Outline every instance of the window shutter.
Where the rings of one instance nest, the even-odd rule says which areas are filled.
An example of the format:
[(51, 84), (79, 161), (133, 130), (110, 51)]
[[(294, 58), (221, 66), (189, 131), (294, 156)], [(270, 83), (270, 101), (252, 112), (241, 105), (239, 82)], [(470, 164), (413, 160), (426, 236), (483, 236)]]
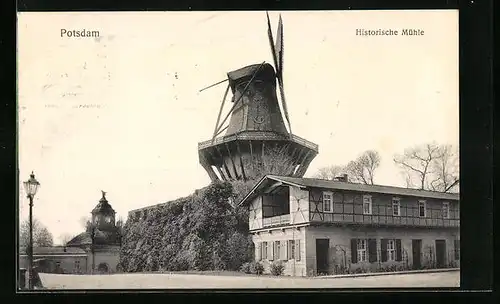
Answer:
[(301, 259), (300, 242), (300, 240), (296, 240), (295, 243), (296, 248), (295, 253), (295, 259), (298, 261), (302, 260)]
[(455, 239), (454, 242), (455, 256), (455, 260), (459, 260), (460, 258), (460, 254), (459, 256), (460, 250), (460, 240)]
[(278, 260), (281, 260), (283, 256), (281, 245), (281, 241), (276, 241), (275, 244), (276, 248), (275, 252), (276, 254), (276, 258), (274, 259)]
[(377, 261), (377, 248), (376, 243), (377, 245), (376, 239), (369, 239), (368, 242), (368, 248), (369, 262), (372, 263)]
[(387, 239), (382, 239), (381, 242), (381, 262), (386, 262), (388, 258), (387, 255), (387, 246), (388, 242)]
[(269, 248), (268, 256), (268, 260), (272, 261), (273, 259), (274, 261), (274, 243), (276, 242), (271, 242)]
[(355, 264), (356, 262), (357, 264), (357, 239), (351, 239), (351, 263)]
[(262, 259), (267, 259), (268, 252), (267, 251), (267, 244), (268, 244), (267, 242), (263, 242), (261, 246), (262, 254), (261, 260)]
[(283, 252), (284, 250), (284, 260), (288, 260), (289, 258), (289, 247), (290, 241), (284, 241)]
[(396, 261), (402, 261), (402, 252), (401, 239), (397, 239), (395, 240), (396, 246)]
[(262, 243), (258, 242), (260, 243), (257, 243), (256, 250), (256, 257), (257, 261), (261, 261), (262, 259)]

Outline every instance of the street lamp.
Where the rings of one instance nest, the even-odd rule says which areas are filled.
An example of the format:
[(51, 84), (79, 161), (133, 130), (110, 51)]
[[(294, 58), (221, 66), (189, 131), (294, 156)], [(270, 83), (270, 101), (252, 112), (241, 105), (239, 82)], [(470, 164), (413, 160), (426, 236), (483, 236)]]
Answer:
[(33, 172), (32, 172), (29, 180), (24, 182), (24, 186), (29, 200), (29, 231), (30, 229), (29, 236), (28, 254), (29, 262), (28, 268), (29, 274), (29, 281), (28, 286), (31, 291), (33, 288), (33, 222), (32, 217), (33, 199), (40, 185), (40, 183), (36, 180)]

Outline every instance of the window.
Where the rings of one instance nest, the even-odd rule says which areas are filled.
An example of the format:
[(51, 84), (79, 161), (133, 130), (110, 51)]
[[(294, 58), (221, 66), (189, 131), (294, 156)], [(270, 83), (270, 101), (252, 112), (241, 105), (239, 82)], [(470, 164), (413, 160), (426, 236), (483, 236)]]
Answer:
[(393, 240), (388, 240), (387, 243), (387, 257), (388, 261), (395, 261), (396, 258), (395, 253), (395, 241)]
[(262, 259), (267, 259), (267, 242), (262, 242)]
[(75, 270), (78, 271), (80, 270), (80, 262), (79, 260), (75, 260), (74, 265)]
[(364, 195), (363, 198), (363, 214), (372, 214), (372, 200), (371, 196), (367, 195)]
[(448, 219), (449, 217), (449, 203), (447, 202), (443, 202), (443, 207), (442, 205), (443, 209), (443, 217), (444, 219)]
[(398, 198), (393, 198), (392, 202), (393, 216), (400, 216), (400, 199)]
[(288, 243), (288, 253), (289, 251), (288, 259), (295, 259), (295, 240), (289, 240)]
[(366, 240), (362, 239), (358, 239), (357, 242), (357, 262), (362, 262), (366, 261)]
[(426, 202), (424, 201), (419, 201), (419, 216), (422, 217), (426, 217)]
[(323, 192), (323, 211), (326, 212), (333, 212), (333, 200), (332, 198), (333, 196), (331, 192)]
[(276, 258), (276, 260), (280, 260), (281, 256), (280, 251), (281, 247), (280, 249), (280, 241), (275, 241), (274, 244), (274, 255)]

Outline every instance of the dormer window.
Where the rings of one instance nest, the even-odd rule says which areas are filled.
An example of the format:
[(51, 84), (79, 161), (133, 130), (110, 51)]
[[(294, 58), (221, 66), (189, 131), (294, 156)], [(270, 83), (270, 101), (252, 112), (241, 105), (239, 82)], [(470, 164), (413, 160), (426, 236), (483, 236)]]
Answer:
[(368, 215), (372, 214), (372, 197), (369, 195), (364, 195), (363, 198), (363, 214)]
[(449, 219), (450, 209), (449, 211), (450, 207), (449, 209), (449, 203), (447, 202), (443, 202), (443, 207), (442, 205), (443, 209), (442, 212), (444, 220), (445, 219)]
[(422, 217), (426, 217), (426, 202), (422, 200), (420, 201), (419, 202), (419, 216)]
[(333, 212), (333, 196), (332, 192), (323, 192), (323, 211), (326, 212)]
[(393, 216), (400, 216), (400, 199), (398, 198), (393, 198), (392, 201)]

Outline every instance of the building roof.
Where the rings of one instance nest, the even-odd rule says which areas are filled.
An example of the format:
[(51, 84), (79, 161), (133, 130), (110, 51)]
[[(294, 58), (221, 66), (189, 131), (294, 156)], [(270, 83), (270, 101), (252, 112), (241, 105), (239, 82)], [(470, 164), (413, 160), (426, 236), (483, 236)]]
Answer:
[(261, 64), (255, 64), (244, 67), (227, 73), (227, 74), (232, 91), (234, 94), (236, 86), (242, 82), (250, 80), (255, 75), (255, 80), (261, 80), (269, 82), (275, 85), (276, 75), (273, 66), (268, 63)]
[(302, 188), (316, 188), (336, 190), (343, 190), (370, 193), (380, 193), (404, 196), (413, 196), (423, 198), (428, 198), (452, 200), (459, 200), (459, 193), (447, 193), (423, 190), (390, 186), (376, 185), (369, 185), (346, 182), (328, 180), (312, 178), (303, 178), (269, 175), (262, 178), (254, 187), (242, 200), (239, 204), (244, 204), (259, 194), (262, 189), (272, 184), (285, 184)]
[(105, 197), (105, 193), (106, 192), (102, 191), (102, 197), (99, 202), (96, 206), (92, 211), (92, 214), (100, 213), (103, 214), (110, 214), (114, 215), (115, 213), (114, 209), (110, 205)]
[[(119, 243), (118, 235), (116, 232), (112, 232), (102, 231), (98, 229), (95, 229), (95, 239), (94, 244), (102, 245), (115, 244)], [(91, 245), (92, 243), (91, 232), (83, 232), (76, 236), (71, 240), (67, 244), (67, 246), (74, 247), (85, 245)]]
[[(62, 246), (55, 246), (51, 247), (34, 247), (33, 250), (33, 254), (36, 255), (64, 255), (85, 254), (86, 252), (82, 249), (78, 248), (74, 248)], [(21, 255), (25, 253), (27, 248), (23, 247), (19, 250)]]

